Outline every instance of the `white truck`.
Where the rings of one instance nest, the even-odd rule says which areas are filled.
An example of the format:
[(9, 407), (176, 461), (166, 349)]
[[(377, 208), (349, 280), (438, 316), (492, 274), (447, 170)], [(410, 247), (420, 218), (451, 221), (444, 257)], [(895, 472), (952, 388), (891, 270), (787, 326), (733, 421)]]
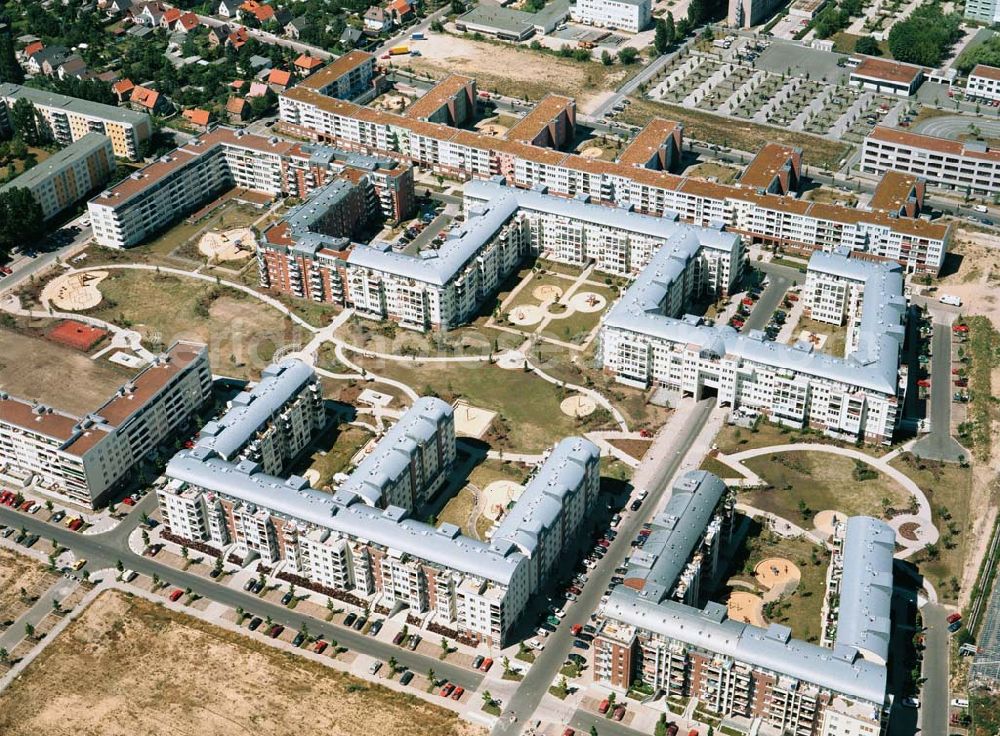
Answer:
[(942, 294), (939, 298), (940, 303), (953, 306), (959, 307), (963, 304), (961, 298), (955, 295), (947, 294)]

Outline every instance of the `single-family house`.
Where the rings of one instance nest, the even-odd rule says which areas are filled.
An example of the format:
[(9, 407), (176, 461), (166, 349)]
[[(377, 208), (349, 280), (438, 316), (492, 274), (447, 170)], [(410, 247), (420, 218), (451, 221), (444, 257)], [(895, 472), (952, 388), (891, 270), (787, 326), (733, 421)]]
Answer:
[(284, 27), (284, 35), (289, 38), (298, 40), (307, 26), (307, 22), (305, 16), (302, 16), (291, 19)]
[(246, 27), (240, 26), (240, 27), (231, 32), (226, 41), (226, 45), (236, 50), (238, 50), (244, 46), (250, 39), (249, 33)]
[(300, 76), (304, 77), (308, 76), (324, 66), (324, 62), (318, 58), (310, 56), (306, 54), (302, 54), (294, 61), (293, 65), (296, 73)]
[(266, 96), (269, 90), (268, 84), (256, 81), (251, 83), (249, 90), (246, 95), (247, 100), (256, 97), (262, 97)]
[(172, 7), (165, 10), (160, 20), (159, 26), (166, 30), (170, 30), (175, 22), (179, 19), (182, 13), (180, 9)]
[(173, 30), (178, 33), (188, 33), (192, 31), (200, 25), (200, 22), (197, 15), (192, 12), (186, 12), (181, 15), (174, 25)]
[(415, 12), (413, 5), (407, 0), (392, 0), (386, 7), (386, 11), (392, 22), (398, 25), (401, 25), (414, 16)]
[(194, 129), (201, 131), (207, 130), (210, 120), (210, 112), (207, 110), (196, 108), (183, 109), (182, 115)]
[(132, 92), (135, 88), (134, 84), (130, 79), (126, 78), (117, 82), (112, 85), (112, 91), (116, 96), (119, 104), (131, 99)]
[(267, 85), (277, 93), (285, 91), (291, 84), (292, 75), (290, 71), (281, 69), (272, 69), (269, 74), (267, 80)]
[(356, 47), (363, 37), (363, 34), (361, 30), (347, 25), (339, 38), (339, 42), (343, 47), (348, 49)]
[(88, 76), (88, 68), (86, 63), (81, 56), (77, 54), (73, 54), (56, 67), (55, 72), (59, 79), (73, 78), (82, 79)]
[(31, 57), (45, 48), (43, 41), (37, 40), (28, 44), (16, 55), (19, 62), (24, 63)]
[(161, 115), (169, 112), (170, 104), (165, 96), (156, 90), (138, 85), (136, 85), (131, 92), (129, 104), (132, 108), (142, 112)]
[(244, 122), (248, 119), (250, 111), (250, 105), (244, 98), (236, 97), (231, 97), (227, 103), (226, 112), (230, 122), (235, 123), (240, 123)]
[(364, 30), (373, 34), (378, 34), (388, 30), (391, 24), (388, 14), (381, 7), (373, 6), (366, 10), (363, 17), (364, 25)]
[(219, 0), (214, 9), (214, 14), (220, 17), (228, 19), (233, 19), (237, 17), (239, 9), (239, 3), (235, 0)]

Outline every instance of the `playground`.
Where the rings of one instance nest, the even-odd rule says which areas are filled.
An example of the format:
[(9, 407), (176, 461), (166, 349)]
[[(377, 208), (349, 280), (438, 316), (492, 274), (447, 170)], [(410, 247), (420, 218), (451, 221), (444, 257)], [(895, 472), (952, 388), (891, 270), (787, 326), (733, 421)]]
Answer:
[(254, 254), (257, 242), (253, 229), (249, 227), (239, 227), (223, 230), (212, 230), (203, 234), (199, 240), (198, 249), (210, 262), (221, 262), (243, 260)]
[(54, 308), (63, 311), (82, 311), (94, 308), (101, 303), (103, 296), (98, 286), (109, 275), (107, 271), (86, 271), (66, 274), (55, 277), (44, 286), (41, 295), (42, 302), (51, 304)]

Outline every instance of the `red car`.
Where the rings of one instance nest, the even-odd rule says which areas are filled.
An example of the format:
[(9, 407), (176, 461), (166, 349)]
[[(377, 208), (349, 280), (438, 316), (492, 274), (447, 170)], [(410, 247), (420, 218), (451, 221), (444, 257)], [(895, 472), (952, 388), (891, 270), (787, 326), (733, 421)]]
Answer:
[(572, 625), (571, 629), (571, 633), (575, 636), (579, 635), (582, 630), (582, 625), (578, 623)]
[(176, 602), (183, 595), (183, 591), (178, 588), (173, 591), (170, 595), (169, 598), (172, 602)]
[(575, 732), (573, 728), (569, 727), (567, 727), (564, 731), (562, 736), (575, 736)]
[(954, 623), (962, 619), (962, 615), (956, 612), (948, 616), (946, 620), (950, 624)]
[(441, 697), (449, 697), (454, 690), (456, 686), (449, 682), (441, 688), (440, 693)]
[(318, 641), (314, 648), (314, 652), (318, 654), (322, 654), (328, 646), (328, 643), (325, 641)]
[(460, 686), (456, 688), (451, 696), (452, 699), (456, 701), (460, 700), (465, 691), (463, 687)]
[(603, 699), (599, 705), (598, 711), (603, 714), (607, 712), (610, 706), (610, 701), (607, 699)]
[(125, 505), (129, 506), (133, 506), (135, 505), (135, 501), (134, 501), (129, 497), (127, 497), (121, 502)]
[(486, 658), (481, 665), (479, 669), (483, 672), (488, 672), (491, 667), (493, 663), (493, 658)]
[(621, 721), (625, 714), (626, 710), (625, 706), (619, 705), (615, 710), (613, 716), (614, 720)]

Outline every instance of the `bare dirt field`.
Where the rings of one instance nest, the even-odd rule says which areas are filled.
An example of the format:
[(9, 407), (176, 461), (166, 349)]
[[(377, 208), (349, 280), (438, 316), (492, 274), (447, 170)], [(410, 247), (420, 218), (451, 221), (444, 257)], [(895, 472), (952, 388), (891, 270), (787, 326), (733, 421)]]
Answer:
[(448, 34), (427, 33), (427, 40), (420, 44), (421, 57), (402, 60), (400, 66), (440, 77), (452, 73), (459, 73), (476, 77), (480, 89), (520, 98), (539, 99), (549, 92), (576, 97), (580, 111), (586, 112), (599, 102), (601, 90), (615, 88), (639, 67), (635, 65), (627, 68), (617, 65), (606, 67), (597, 62), (579, 62), (504, 43), (481, 42)]
[(471, 736), (485, 731), (460, 721), (456, 715), (411, 696), (368, 683), (313, 662), (272, 649), (265, 644), (166, 609), (144, 600), (106, 592), (55, 640), (0, 698), (0, 732), (8, 736), (98, 736), (126, 736), (169, 733), (175, 736), (218, 734), (367, 736), (376, 733), (416, 736), (447, 734)]
[(17, 619), (29, 606), (21, 600), (21, 588), (30, 596), (39, 595), (58, 579), (58, 576), (45, 570), (39, 563), (32, 559), (0, 548), (0, 620)]
[[(109, 398), (114, 391), (134, 375), (134, 371), (117, 367), (104, 360), (92, 361), (85, 354), (38, 337), (12, 330), (0, 328), (0, 388), (23, 399), (37, 400), (72, 414), (84, 414), (95, 410)], [(72, 377), (73, 391), (65, 391), (67, 377)]]
[(944, 271), (945, 275), (939, 280), (939, 291), (960, 296), (963, 302), (963, 313), (988, 315), (995, 327), (1000, 328), (1000, 311), (996, 292), (1000, 282), (1000, 238), (991, 233), (959, 228), (954, 234), (950, 258), (959, 265), (956, 271), (953, 267), (949, 272), (947, 262)]

